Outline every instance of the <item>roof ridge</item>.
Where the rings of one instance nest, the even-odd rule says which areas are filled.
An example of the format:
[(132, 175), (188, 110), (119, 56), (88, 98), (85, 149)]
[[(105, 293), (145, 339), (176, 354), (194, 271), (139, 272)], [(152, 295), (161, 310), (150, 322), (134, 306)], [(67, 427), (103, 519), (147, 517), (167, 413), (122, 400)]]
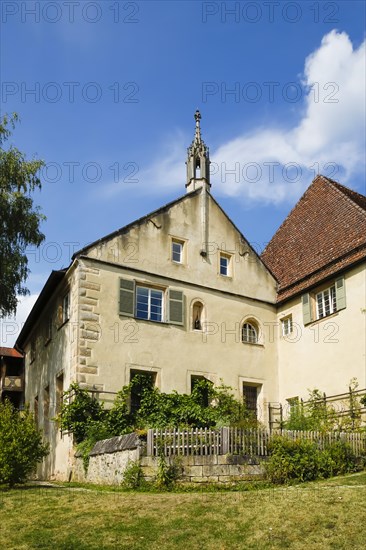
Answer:
[(312, 181), (305, 191), (299, 199), (292, 208), (278, 228), (274, 233), (272, 236), (271, 240), (267, 243), (267, 245), (263, 251), (260, 256), (262, 258), (272, 241), (277, 234), (286, 223), (292, 214), (296, 209), (300, 203), (304, 200), (310, 189), (320, 177), (318, 174)]
[(160, 213), (166, 209), (170, 208), (181, 201), (189, 197), (198, 195), (202, 188), (199, 188), (189, 193), (186, 193), (153, 211), (148, 213), (141, 217), (134, 220), (127, 224), (96, 240), (91, 242), (75, 252), (72, 257), (73, 261), (78, 255), (82, 254), (92, 247), (97, 245), (101, 243), (118, 235), (124, 231), (133, 227), (134, 225), (142, 223), (146, 219), (156, 215)]
[[(364, 213), (366, 214), (366, 196), (365, 196), (342, 184), (325, 176), (321, 176), (326, 182), (331, 184), (338, 192), (342, 193), (342, 196), (346, 198), (350, 202)], [(361, 206), (353, 197), (354, 195), (363, 202), (365, 203), (365, 207)]]

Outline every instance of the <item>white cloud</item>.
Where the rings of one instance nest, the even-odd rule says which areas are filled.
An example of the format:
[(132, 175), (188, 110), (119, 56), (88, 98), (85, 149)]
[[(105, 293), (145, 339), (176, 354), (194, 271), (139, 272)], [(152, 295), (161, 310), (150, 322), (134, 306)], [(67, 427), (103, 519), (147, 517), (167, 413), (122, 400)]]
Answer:
[(38, 297), (38, 294), (31, 294), (31, 295), (19, 297), (17, 312), (14, 317), (7, 317), (0, 320), (0, 345), (6, 347), (13, 347), (18, 336), (34, 304)]
[[(319, 47), (305, 59), (302, 84), (305, 91), (304, 101), (297, 103), (289, 103), (289, 108), (298, 107), (300, 119), (296, 125), (286, 128), (268, 127), (245, 133), (219, 146), (211, 157), (212, 163), (212, 181), (215, 194), (244, 198), (248, 203), (257, 201), (277, 203), (298, 197), (318, 172), (346, 183), (355, 175), (360, 175), (364, 169), (365, 151), (364, 123), (365, 119), (365, 41), (355, 50), (347, 33), (332, 31), (324, 36)], [(163, 160), (152, 164), (148, 169), (140, 173), (140, 183), (145, 192), (163, 191), (169, 189), (180, 189), (182, 184), (182, 160), (185, 156), (185, 148), (180, 134), (175, 140), (171, 141)]]
[[(277, 203), (300, 194), (319, 170), (322, 174), (347, 182), (356, 174), (364, 170), (365, 147), (364, 136), (365, 106), (365, 42), (357, 49), (353, 49), (352, 44), (347, 34), (332, 31), (323, 38), (319, 48), (309, 55), (305, 61), (303, 85), (306, 91), (304, 110), (299, 123), (294, 127), (286, 130), (273, 128), (257, 130), (254, 134), (241, 136), (219, 147), (213, 158), (219, 164), (217, 187), (221, 194), (234, 196), (241, 195), (248, 199)], [(239, 176), (227, 176), (223, 170), (233, 168), (238, 161), (240, 165)], [(258, 166), (257, 175), (253, 166), (252, 172), (248, 171), (248, 162)], [(262, 163), (277, 162), (280, 166), (275, 165), (269, 166)]]

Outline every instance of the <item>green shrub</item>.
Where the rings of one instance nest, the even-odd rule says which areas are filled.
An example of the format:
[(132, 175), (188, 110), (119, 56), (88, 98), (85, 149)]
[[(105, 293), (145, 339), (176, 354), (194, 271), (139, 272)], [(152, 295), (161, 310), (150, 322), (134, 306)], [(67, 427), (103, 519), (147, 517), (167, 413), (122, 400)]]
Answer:
[(12, 487), (15, 483), (23, 483), (34, 471), (37, 465), (48, 453), (48, 445), (42, 442), (42, 435), (37, 429), (35, 424), (33, 415), (28, 410), (22, 411), (16, 410), (8, 400), (4, 403), (0, 403), (0, 484), (7, 484)]
[(279, 436), (275, 436), (271, 441), (269, 445), (270, 457), (265, 466), (267, 475), (272, 483), (287, 483), (291, 480), (308, 481), (315, 479), (317, 476), (318, 467), (317, 458), (317, 448), (315, 443), (304, 440), (291, 440), (285, 437)]
[(86, 439), (89, 425), (96, 421), (102, 421), (105, 415), (103, 407), (88, 391), (81, 389), (77, 383), (73, 383), (64, 395), (63, 403), (59, 417), (60, 428), (64, 431), (69, 431), (73, 433), (76, 443), (80, 443)]
[(158, 459), (158, 463), (156, 480), (156, 484), (159, 489), (171, 489), (179, 478), (182, 470), (181, 461), (178, 457), (169, 457), (168, 462), (162, 454), (159, 454)]
[(314, 480), (320, 478), (327, 478), (336, 475), (352, 472), (357, 470), (357, 459), (349, 445), (345, 442), (339, 440), (328, 445), (323, 449), (319, 448), (316, 442), (305, 440), (292, 440), (284, 436), (274, 436), (269, 445), (270, 456), (265, 466), (267, 476), (272, 483), (283, 484), (295, 480), (301, 482)]
[(334, 463), (334, 470), (332, 475), (340, 475), (348, 473), (358, 471), (358, 462), (357, 458), (353, 452), (351, 446), (346, 442), (339, 440), (330, 445), (328, 449), (331, 458)]
[(138, 460), (135, 461), (129, 460), (123, 475), (123, 479), (122, 486), (127, 489), (137, 489), (144, 485), (144, 478), (142, 468)]

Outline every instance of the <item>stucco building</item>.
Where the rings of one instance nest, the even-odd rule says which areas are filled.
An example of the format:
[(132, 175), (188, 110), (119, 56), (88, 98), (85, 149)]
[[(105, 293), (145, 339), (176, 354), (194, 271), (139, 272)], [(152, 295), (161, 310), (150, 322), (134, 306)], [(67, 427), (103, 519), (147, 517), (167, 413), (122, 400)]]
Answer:
[(262, 422), (268, 423), (272, 406), (296, 396), (306, 396), (308, 387), (317, 387), (329, 393), (344, 391), (351, 377), (357, 377), (361, 386), (366, 388), (365, 348), (366, 198), (322, 176), (317, 177), (271, 241), (260, 258), (211, 194), (208, 150), (200, 134), (200, 115), (197, 111), (194, 141), (188, 149), (186, 193), (176, 200), (78, 251), (67, 269), (51, 273), (17, 340), (17, 348), (25, 352), (26, 397), (51, 443), (52, 452), (43, 470), (48, 475), (66, 476), (72, 453), (71, 438), (61, 435), (52, 419), (60, 409), (62, 392), (74, 381), (97, 392), (117, 392), (137, 373), (145, 373), (163, 391), (190, 392), (195, 380), (204, 377), (217, 384), (222, 380), (257, 413)]

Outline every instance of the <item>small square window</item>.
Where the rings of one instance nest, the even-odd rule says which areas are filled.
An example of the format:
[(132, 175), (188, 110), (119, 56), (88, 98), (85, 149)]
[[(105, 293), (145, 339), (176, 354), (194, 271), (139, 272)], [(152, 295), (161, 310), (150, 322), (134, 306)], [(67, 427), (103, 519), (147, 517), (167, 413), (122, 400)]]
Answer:
[(220, 270), (220, 274), (224, 276), (230, 276), (230, 256), (221, 253), (220, 256), (220, 267), (219, 265)]
[(172, 261), (176, 262), (177, 263), (183, 263), (183, 255), (184, 243), (181, 241), (175, 239), (173, 240), (172, 241)]
[(292, 316), (291, 315), (283, 319), (281, 319), (282, 335), (283, 337), (287, 336), (291, 334), (293, 330)]

